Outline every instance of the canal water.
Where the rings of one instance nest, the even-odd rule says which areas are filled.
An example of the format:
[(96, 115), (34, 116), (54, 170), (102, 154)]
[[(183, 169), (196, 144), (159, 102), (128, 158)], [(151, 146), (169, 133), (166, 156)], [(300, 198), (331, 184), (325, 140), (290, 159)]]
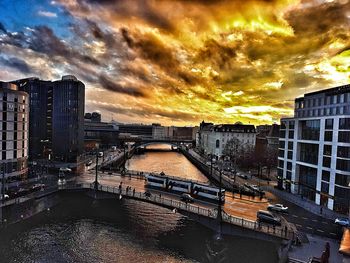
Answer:
[[(132, 170), (152, 172), (161, 173), (159, 172), (164, 172), (165, 174), (199, 181), (204, 182), (208, 182), (208, 180), (201, 171), (198, 170), (185, 156), (178, 152), (172, 151), (167, 151), (163, 152), (146, 152), (142, 154), (135, 155), (127, 161), (126, 166), (127, 170)], [(154, 144), (146, 147), (149, 149), (154, 149), (169, 150), (172, 148), (168, 145), (162, 144)]]
[[(273, 263), (278, 262), (276, 248), (272, 243), (240, 237), (225, 236), (221, 242), (214, 241), (217, 233), (186, 217), (167, 209), (150, 204), (132, 200), (120, 199), (95, 200), (82, 193), (61, 193), (60, 198), (60, 204), (31, 218), (6, 228), (0, 231), (0, 263), (31, 262), (46, 263), (57, 262), (82, 263), (147, 262), (208, 262), (261, 263), (259, 262)], [(197, 175), (195, 179), (200, 180), (203, 176), (199, 171), (195, 171), (185, 160), (182, 166), (191, 168), (175, 170), (174, 166), (182, 157), (176, 152), (159, 153), (166, 157), (160, 157), (157, 152), (150, 152), (140, 156), (135, 156), (129, 163), (130, 167), (139, 167), (145, 160), (155, 167), (159, 167), (160, 171), (178, 176), (187, 176), (190, 172)], [(158, 160), (158, 166), (153, 164), (154, 158)], [(175, 160), (175, 164), (171, 165), (171, 159)]]

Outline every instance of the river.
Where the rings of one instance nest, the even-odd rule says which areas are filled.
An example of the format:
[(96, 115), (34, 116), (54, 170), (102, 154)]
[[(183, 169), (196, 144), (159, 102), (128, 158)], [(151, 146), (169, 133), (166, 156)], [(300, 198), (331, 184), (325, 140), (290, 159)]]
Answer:
[[(213, 262), (258, 263), (263, 262), (272, 263), (277, 262), (277, 255), (275, 246), (271, 243), (246, 238), (225, 236), (222, 242), (216, 242), (214, 238), (215, 232), (186, 217), (165, 208), (132, 200), (122, 199), (95, 200), (83, 194), (77, 193), (61, 193), (60, 198), (60, 204), (27, 220), (8, 227), (0, 231), (0, 262), (8, 263), (17, 262), (37, 262), (41, 263), (62, 262), (82, 263), (145, 262)], [(144, 163), (148, 163), (151, 171), (163, 171), (168, 174), (186, 177), (190, 174), (197, 180), (206, 180), (203, 175), (180, 154), (175, 152), (149, 152), (142, 155), (135, 155), (129, 162), (129, 168), (136, 169), (141, 169)]]
[[(201, 171), (198, 170), (185, 156), (178, 152), (170, 151), (166, 152), (147, 152), (143, 154), (135, 155), (127, 161), (126, 166), (127, 170), (134, 170), (141, 171), (154, 172), (158, 173), (163, 172), (168, 175), (180, 177), (204, 182), (208, 182), (208, 180)], [(162, 144), (152, 144), (154, 145), (147, 146), (147, 148), (154, 149), (160, 149), (164, 150), (172, 148), (168, 145)]]

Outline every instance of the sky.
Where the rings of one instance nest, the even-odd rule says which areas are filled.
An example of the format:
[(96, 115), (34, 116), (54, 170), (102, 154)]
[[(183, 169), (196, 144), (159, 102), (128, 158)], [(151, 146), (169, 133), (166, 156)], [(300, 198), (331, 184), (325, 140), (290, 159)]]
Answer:
[(128, 123), (160, 123), (164, 125), (197, 125), (203, 120), (216, 123), (234, 123), (238, 121), (257, 125), (279, 122), (280, 118), (293, 115), (294, 99), (306, 93), (350, 83), (350, 0), (300, 0), (142, 0), (0, 0), (0, 80), (7, 81), (34, 76), (43, 79), (60, 79), (62, 75), (73, 74), (86, 85), (86, 112), (100, 111), (104, 120), (115, 120)]

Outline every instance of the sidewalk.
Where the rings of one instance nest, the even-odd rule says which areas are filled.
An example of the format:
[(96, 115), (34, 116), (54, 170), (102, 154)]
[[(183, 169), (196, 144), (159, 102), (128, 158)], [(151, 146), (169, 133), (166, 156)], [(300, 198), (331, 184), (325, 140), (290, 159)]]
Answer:
[(344, 256), (338, 252), (339, 248), (339, 242), (335, 240), (308, 234), (307, 236), (309, 240), (309, 244), (304, 244), (301, 246), (291, 246), (288, 254), (290, 258), (306, 261), (312, 256), (316, 257), (320, 257), (325, 249), (326, 242), (329, 242), (330, 246), (330, 256), (329, 263), (350, 263), (350, 258)]
[(314, 214), (322, 217), (328, 219), (333, 220), (336, 218), (341, 217), (345, 217), (347, 216), (338, 213), (325, 207), (322, 207), (322, 215), (320, 212), (320, 208), (321, 206), (316, 204), (313, 202), (307, 199), (303, 199), (298, 195), (279, 190), (271, 186), (263, 186), (263, 189), (270, 192), (274, 194), (280, 198), (295, 204), (296, 205), (304, 209), (305, 209)]

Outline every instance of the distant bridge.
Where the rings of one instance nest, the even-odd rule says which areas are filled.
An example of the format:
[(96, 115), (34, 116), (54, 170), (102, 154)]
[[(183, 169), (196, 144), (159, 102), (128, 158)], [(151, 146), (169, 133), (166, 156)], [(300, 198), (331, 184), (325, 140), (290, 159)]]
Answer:
[(136, 142), (135, 146), (138, 147), (145, 147), (149, 145), (156, 144), (167, 144), (173, 147), (177, 147), (181, 145), (182, 144), (193, 144), (194, 141), (192, 140), (186, 139), (182, 139), (164, 138), (154, 139), (142, 138), (140, 141)]

